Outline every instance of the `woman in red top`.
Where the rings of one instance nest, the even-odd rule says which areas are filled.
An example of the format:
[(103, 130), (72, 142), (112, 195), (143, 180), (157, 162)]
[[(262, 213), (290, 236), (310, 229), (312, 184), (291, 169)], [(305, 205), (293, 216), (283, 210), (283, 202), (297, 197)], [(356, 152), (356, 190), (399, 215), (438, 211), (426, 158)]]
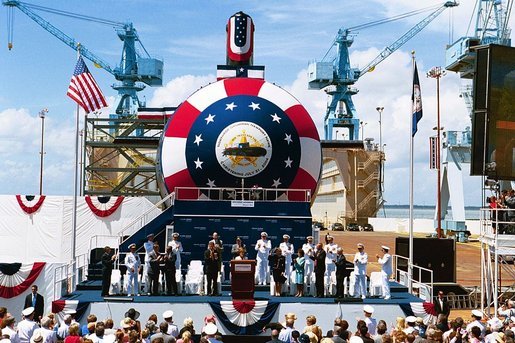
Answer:
[(82, 343), (83, 341), (82, 337), (80, 336), (79, 335), (79, 326), (77, 323), (73, 323), (75, 324), (70, 325), (68, 331), (69, 329), (69, 336), (68, 336), (64, 339), (64, 343)]

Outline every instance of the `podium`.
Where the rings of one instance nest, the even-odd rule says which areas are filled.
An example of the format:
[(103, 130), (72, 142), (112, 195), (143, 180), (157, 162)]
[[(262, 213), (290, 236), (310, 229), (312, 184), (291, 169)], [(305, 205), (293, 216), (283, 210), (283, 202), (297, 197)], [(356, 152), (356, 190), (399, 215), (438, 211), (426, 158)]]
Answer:
[(256, 261), (254, 260), (230, 260), (231, 270), (231, 290), (233, 299), (253, 299), (255, 287), (254, 280)]

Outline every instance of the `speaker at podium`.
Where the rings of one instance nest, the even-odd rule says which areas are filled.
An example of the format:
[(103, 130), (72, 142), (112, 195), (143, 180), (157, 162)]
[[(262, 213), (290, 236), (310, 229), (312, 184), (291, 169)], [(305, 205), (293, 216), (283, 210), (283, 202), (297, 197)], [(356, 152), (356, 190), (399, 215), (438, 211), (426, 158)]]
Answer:
[(230, 260), (231, 270), (231, 288), (232, 298), (237, 300), (254, 299), (254, 293), (255, 289), (254, 278), (255, 273), (256, 261), (254, 260)]

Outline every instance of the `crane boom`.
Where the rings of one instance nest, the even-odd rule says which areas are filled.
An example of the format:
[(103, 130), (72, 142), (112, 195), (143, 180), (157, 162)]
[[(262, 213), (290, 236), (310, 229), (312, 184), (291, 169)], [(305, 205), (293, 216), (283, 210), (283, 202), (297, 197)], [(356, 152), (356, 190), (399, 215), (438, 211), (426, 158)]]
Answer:
[(448, 1), (440, 7), (425, 18), (413, 27), (397, 40), (393, 43), (382, 50), (378, 56), (364, 67), (360, 69), (359, 77), (363, 76), (366, 73), (374, 69), (375, 67), (417, 34), (444, 11), (446, 8), (458, 6), (458, 4), (454, 1)]
[(24, 4), (17, 0), (7, 0), (3, 1), (3, 5), (17, 8), (38, 24), (47, 31), (67, 45), (73, 49), (80, 52), (81, 55), (89, 60), (94, 63), (100, 66), (108, 72), (115, 75), (112, 67), (106, 62), (99, 57), (94, 54), (90, 51), (83, 45), (78, 42), (74, 39), (66, 34), (34, 12)]

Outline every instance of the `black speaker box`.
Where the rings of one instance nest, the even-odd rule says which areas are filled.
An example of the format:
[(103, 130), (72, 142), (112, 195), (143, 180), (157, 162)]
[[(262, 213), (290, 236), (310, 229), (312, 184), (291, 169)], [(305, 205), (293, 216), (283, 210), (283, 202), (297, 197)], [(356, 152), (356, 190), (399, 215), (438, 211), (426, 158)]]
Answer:
[[(433, 282), (456, 282), (456, 253), (455, 240), (451, 239), (425, 238), (413, 238), (413, 264), (433, 271)], [(395, 250), (396, 254), (408, 258), (409, 256), (409, 237), (396, 237)], [(430, 273), (421, 273), (422, 282), (430, 282)], [(402, 259), (398, 268), (407, 271), (407, 263), (402, 263)], [(415, 277), (418, 277), (418, 272), (414, 271)]]

